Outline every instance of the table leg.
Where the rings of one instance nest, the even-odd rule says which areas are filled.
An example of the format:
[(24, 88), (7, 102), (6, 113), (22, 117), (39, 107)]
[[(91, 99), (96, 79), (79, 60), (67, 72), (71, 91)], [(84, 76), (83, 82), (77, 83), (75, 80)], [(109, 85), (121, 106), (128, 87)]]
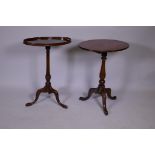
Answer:
[(103, 110), (105, 115), (108, 115), (108, 113), (106, 105), (106, 94), (104, 93), (100, 96), (102, 96)]
[(38, 90), (37, 89), (35, 100), (32, 102), (26, 104), (25, 106), (31, 106), (36, 103), (37, 99), (38, 100), (41, 93), (46, 93), (50, 94), (53, 93), (55, 95), (57, 103), (62, 107), (64, 108), (68, 108), (67, 105), (62, 104), (60, 101), (58, 91), (52, 88), (50, 80), (51, 79), (50, 70), (50, 46), (47, 46), (46, 49), (46, 74), (45, 76), (46, 82), (44, 87)]
[(81, 97), (78, 99), (83, 101), (87, 100), (91, 97), (93, 93), (96, 93), (97, 89), (98, 88), (90, 88), (88, 92), (88, 93), (87, 97)]
[(112, 100), (116, 100), (118, 98), (116, 96), (112, 96), (111, 93), (111, 88), (105, 88), (108, 98)]
[(30, 106), (34, 104), (36, 104), (34, 103), (38, 100), (41, 93), (42, 91), (43, 93), (43, 88), (38, 90), (37, 89), (35, 100), (32, 102), (26, 103), (25, 107), (26, 106)]
[(58, 104), (62, 107), (67, 109), (69, 107), (66, 105), (61, 103), (59, 97), (58, 91), (53, 89), (52, 91), (51, 89), (51, 93), (54, 93), (55, 96)]

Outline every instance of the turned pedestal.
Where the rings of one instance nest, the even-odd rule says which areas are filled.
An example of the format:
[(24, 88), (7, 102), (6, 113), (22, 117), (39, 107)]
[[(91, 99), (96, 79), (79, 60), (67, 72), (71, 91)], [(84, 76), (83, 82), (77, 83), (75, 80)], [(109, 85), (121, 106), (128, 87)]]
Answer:
[(116, 96), (111, 96), (111, 88), (105, 88), (105, 79), (106, 75), (105, 64), (107, 53), (103, 53), (101, 57), (102, 61), (100, 72), (99, 76), (100, 78), (99, 83), (97, 88), (91, 88), (89, 89), (88, 94), (86, 97), (80, 97), (79, 99), (83, 101), (88, 100), (91, 96), (93, 93), (101, 95), (103, 104), (103, 110), (106, 116), (107, 114), (108, 116), (108, 112), (106, 106), (106, 97), (111, 98), (109, 99), (115, 100), (116, 98)]

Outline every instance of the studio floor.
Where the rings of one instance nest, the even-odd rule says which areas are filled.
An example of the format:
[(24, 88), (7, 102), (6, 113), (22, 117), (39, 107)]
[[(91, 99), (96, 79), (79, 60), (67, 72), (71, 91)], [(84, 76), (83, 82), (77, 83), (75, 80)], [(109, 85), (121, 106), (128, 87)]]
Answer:
[(34, 94), (31, 94), (33, 91), (21, 89), (9, 88), (4, 88), (0, 90), (0, 128), (3, 129), (54, 129), (52, 128), (59, 129), (96, 129), (94, 128), (101, 129), (105, 128), (108, 129), (125, 129), (148, 128), (150, 129), (155, 128), (155, 91), (129, 91), (123, 92), (115, 90), (113, 91), (113, 95), (117, 95), (117, 100), (115, 101), (107, 100), (107, 106), (109, 111), (109, 115), (105, 116), (102, 110), (101, 97), (94, 96), (85, 102), (78, 100), (79, 96), (84, 95), (84, 90), (83, 92), (79, 91), (70, 93), (63, 90), (59, 90), (60, 96), (61, 101), (69, 106), (67, 110), (62, 108), (56, 104), (53, 94), (50, 98), (48, 94), (42, 94), (40, 97), (39, 102), (31, 107), (26, 107), (23, 105), (27, 102), (32, 100)]

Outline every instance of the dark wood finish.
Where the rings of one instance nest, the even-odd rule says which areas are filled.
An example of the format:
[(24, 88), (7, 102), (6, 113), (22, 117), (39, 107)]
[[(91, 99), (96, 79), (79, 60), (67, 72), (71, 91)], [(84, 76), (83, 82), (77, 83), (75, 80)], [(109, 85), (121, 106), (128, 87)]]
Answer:
[(85, 41), (81, 43), (80, 42), (80, 46), (79, 44), (80, 48), (87, 50), (92, 51), (99, 53), (115, 52), (124, 50), (128, 48), (129, 48), (129, 44), (128, 43), (116, 40), (102, 39), (97, 39), (95, 40), (91, 40)]
[[(28, 45), (37, 46), (45, 46), (45, 47), (46, 51), (46, 73), (45, 77), (46, 81), (45, 86), (42, 88), (37, 90), (35, 98), (33, 102), (30, 102), (25, 105), (26, 106), (31, 106), (36, 103), (37, 99), (38, 100), (41, 93), (45, 93), (52, 94), (52, 92), (55, 96), (57, 102), (60, 106), (64, 108), (68, 108), (67, 105), (62, 104), (60, 101), (58, 91), (54, 89), (51, 85), (50, 79), (51, 81), (50, 66), (50, 50), (51, 46), (55, 46), (67, 44), (67, 42), (58, 42), (57, 44), (56, 39), (61, 40), (59, 39), (64, 37), (51, 37), (50, 36), (51, 41), (49, 43), (49, 41), (41, 43), (40, 39), (44, 39), (47, 40), (48, 38), (49, 37), (44, 38), (46, 37), (36, 37), (39, 38), (39, 44), (35, 42), (36, 43), (32, 42), (32, 40), (36, 40), (36, 38), (29, 38), (24, 40), (24, 44)], [(67, 38), (69, 44), (71, 41), (71, 39), (69, 38)], [(53, 43), (51, 38), (53, 38), (55, 40), (54, 43)], [(46, 46), (44, 45), (48, 45)]]
[[(127, 43), (119, 41), (113, 40), (109, 40), (102, 39), (98, 40), (91, 40), (83, 42), (80, 44), (80, 48), (85, 49), (89, 51), (93, 51), (101, 54), (102, 63), (101, 66), (99, 77), (100, 78), (99, 83), (97, 88), (90, 88), (86, 97), (80, 97), (79, 99), (83, 101), (88, 100), (91, 96), (93, 93), (101, 95), (102, 99), (103, 106), (103, 110), (105, 115), (108, 115), (108, 111), (106, 105), (106, 97), (110, 98), (108, 99), (116, 100), (116, 96), (112, 96), (111, 93), (111, 88), (106, 88), (105, 86), (105, 82), (106, 72), (105, 65), (107, 54), (107, 52), (113, 52), (119, 51), (124, 49), (124, 50), (128, 48), (130, 46)], [(107, 50), (109, 51), (106, 52), (106, 50)]]
[(46, 46), (44, 47), (49, 46), (58, 46), (67, 44), (71, 42), (71, 39), (67, 37), (33, 37), (35, 38), (30, 38), (24, 39), (23, 43), (27, 45), (36, 46)]

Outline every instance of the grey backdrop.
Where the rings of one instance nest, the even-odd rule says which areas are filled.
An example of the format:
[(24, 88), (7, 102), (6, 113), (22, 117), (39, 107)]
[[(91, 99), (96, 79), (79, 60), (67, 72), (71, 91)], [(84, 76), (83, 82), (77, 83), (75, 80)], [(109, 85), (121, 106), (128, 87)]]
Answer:
[[(0, 127), (3, 128), (154, 128), (155, 124), (154, 120), (155, 116), (154, 112), (155, 108), (155, 33), (155, 27), (93, 27), (89, 26), (81, 27), (73, 27), (69, 26), (65, 27), (38, 27), (0, 27)], [(96, 87), (99, 79), (98, 75), (100, 70), (100, 65), (101, 63), (99, 54), (91, 53), (82, 50), (78, 48), (78, 44), (82, 41), (90, 39), (98, 39), (101, 38), (116, 39), (128, 42), (130, 45), (130, 49), (116, 53), (108, 54), (108, 57), (106, 66), (107, 72), (106, 83), (107, 87), (111, 87), (113, 91), (113, 94), (118, 96), (118, 101), (112, 101), (108, 100), (109, 116), (105, 118), (100, 105), (101, 100), (97, 98), (91, 99), (85, 103), (78, 100), (78, 97), (87, 93), (89, 87)], [(50, 101), (46, 94), (42, 95), (38, 104), (34, 105), (33, 107), (25, 108), (24, 105), (27, 101), (31, 101), (36, 90), (44, 85), (45, 67), (45, 49), (42, 47), (27, 46), (22, 44), (23, 39), (37, 36), (66, 36), (72, 38), (72, 43), (64, 46), (53, 48), (51, 50), (51, 65), (52, 83), (53, 87), (59, 90), (62, 102), (70, 106), (68, 110), (62, 109), (55, 104), (55, 100), (53, 97)]]

